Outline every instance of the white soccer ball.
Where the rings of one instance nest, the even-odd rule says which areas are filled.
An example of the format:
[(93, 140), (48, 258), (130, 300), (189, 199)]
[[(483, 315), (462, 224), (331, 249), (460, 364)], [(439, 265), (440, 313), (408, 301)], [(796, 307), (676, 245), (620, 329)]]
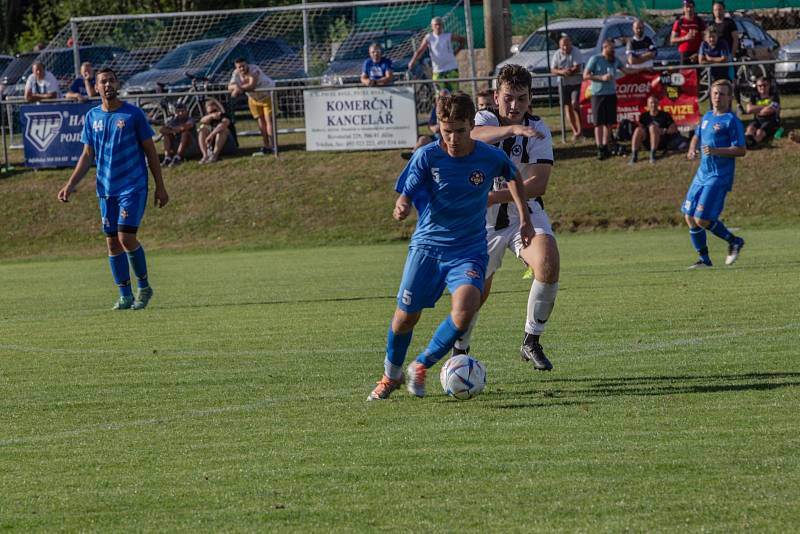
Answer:
[(442, 367), (440, 374), (440, 381), (443, 389), (446, 394), (460, 400), (467, 400), (479, 395), (486, 385), (486, 370), (483, 364), (474, 357), (467, 355), (458, 355), (449, 359)]

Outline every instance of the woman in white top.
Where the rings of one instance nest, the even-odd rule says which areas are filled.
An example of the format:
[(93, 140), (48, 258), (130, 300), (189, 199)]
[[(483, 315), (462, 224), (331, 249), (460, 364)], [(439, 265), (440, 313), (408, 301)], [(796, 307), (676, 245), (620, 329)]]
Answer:
[[(461, 36), (444, 31), (444, 24), (441, 17), (434, 17), (431, 22), (432, 32), (426, 35), (408, 65), (408, 71), (410, 72), (418, 60), (427, 49), (430, 54), (433, 72), (432, 79), (436, 81), (440, 80), (455, 79), (459, 78), (458, 66), (453, 47), (453, 42), (458, 43), (460, 50), (466, 46), (466, 39)], [(458, 89), (456, 82), (443, 82), (437, 84), (437, 91), (444, 89), (452, 92)]]

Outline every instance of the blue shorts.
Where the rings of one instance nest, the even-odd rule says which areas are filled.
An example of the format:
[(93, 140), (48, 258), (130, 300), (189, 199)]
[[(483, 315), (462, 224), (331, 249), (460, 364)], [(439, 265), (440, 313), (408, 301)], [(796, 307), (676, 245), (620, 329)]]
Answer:
[(142, 220), (147, 202), (147, 192), (115, 197), (98, 197), (102, 221), (103, 231), (108, 236), (115, 236), (118, 232), (122, 232), (135, 234)]
[(458, 287), (465, 285), (471, 285), (483, 291), (486, 268), (488, 261), (488, 253), (479, 251), (471, 254), (465, 254), (464, 258), (452, 260), (443, 260), (427, 255), (419, 249), (409, 249), (400, 286), (397, 297), (398, 307), (405, 312), (412, 313), (419, 311), (424, 308), (433, 308), (446, 287), (452, 295)]
[(714, 185), (701, 185), (693, 183), (691, 184), (682, 208), (683, 213), (690, 216), (710, 221), (717, 221), (724, 208), (725, 198), (728, 192), (726, 188)]

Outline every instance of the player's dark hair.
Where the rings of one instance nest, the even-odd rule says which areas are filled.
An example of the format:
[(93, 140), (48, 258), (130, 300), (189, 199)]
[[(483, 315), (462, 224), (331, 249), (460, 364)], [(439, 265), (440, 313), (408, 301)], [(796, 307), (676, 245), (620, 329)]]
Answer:
[(234, 60), (234, 64), (238, 64), (247, 63), (247, 61), (245, 58), (241, 57), (238, 57)]
[(472, 123), (476, 114), (475, 105), (471, 97), (465, 93), (458, 91), (448, 95), (441, 96), (437, 99), (436, 110), (436, 114), (438, 122), (452, 122), (468, 120)]
[(480, 91), (476, 94), (476, 98), (492, 98), (492, 91), (488, 89), (487, 89)]
[(524, 66), (513, 64), (507, 64), (502, 67), (498, 73), (496, 81), (496, 87), (499, 92), (503, 85), (511, 89), (527, 89), (529, 92), (532, 84), (532, 77), (529, 71)]
[(713, 5), (718, 4), (722, 6), (723, 8), (726, 7), (724, 1), (722, 0), (714, 0), (712, 3), (712, 8), (713, 6)]
[(115, 71), (109, 67), (103, 67), (96, 72), (95, 75), (96, 78), (99, 78), (100, 75), (106, 73), (112, 74), (115, 80), (119, 79), (118, 78), (117, 75)]

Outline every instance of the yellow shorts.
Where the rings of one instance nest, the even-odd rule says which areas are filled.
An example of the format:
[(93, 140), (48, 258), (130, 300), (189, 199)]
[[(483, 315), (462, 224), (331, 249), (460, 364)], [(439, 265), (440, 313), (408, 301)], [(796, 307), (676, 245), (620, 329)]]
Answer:
[(273, 112), (271, 98), (267, 97), (262, 100), (256, 100), (248, 95), (248, 106), (252, 116), (255, 120), (262, 116), (267, 120)]

